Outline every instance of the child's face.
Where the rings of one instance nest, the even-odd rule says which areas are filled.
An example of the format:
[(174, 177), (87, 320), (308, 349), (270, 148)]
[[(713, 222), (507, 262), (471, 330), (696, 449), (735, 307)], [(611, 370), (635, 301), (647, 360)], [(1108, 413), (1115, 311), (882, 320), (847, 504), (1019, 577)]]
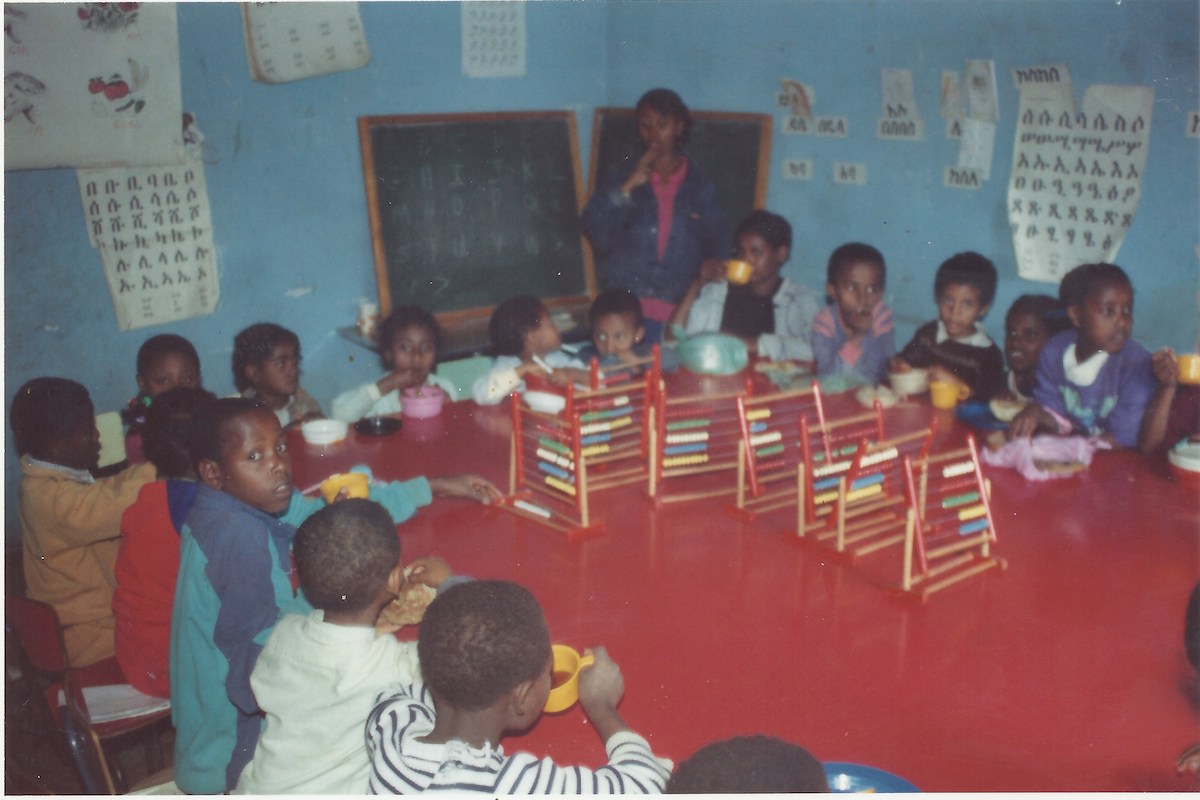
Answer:
[(94, 410), (89, 404), (86, 414), (81, 412), (79, 420), (63, 438), (52, 444), (52, 450), (48, 457), (51, 462), (79, 470), (93, 470), (97, 468), (101, 448), (100, 435), (95, 423)]
[(867, 334), (871, 329), (874, 308), (880, 302), (883, 288), (883, 278), (878, 265), (869, 262), (859, 261), (842, 270), (835, 283), (827, 284), (826, 291), (835, 301), (843, 324), (848, 331), (857, 334)]
[(388, 362), (395, 373), (412, 373), (414, 385), (424, 384), (436, 362), (436, 343), (432, 332), (423, 325), (410, 325), (399, 332), (392, 342), (387, 352)]
[(980, 292), (976, 287), (964, 284), (947, 284), (938, 300), (939, 316), (946, 329), (948, 335), (952, 338), (962, 338), (974, 333), (977, 321), (986, 315), (988, 307), (981, 302)]
[(640, 343), (644, 335), (644, 328), (635, 324), (632, 314), (620, 313), (600, 315), (596, 320), (592, 332), (592, 341), (598, 353), (603, 357), (628, 355), (636, 344)]
[(684, 126), (683, 121), (662, 113), (646, 106), (638, 113), (637, 120), (639, 137), (644, 147), (648, 150), (652, 150), (659, 156), (668, 154), (674, 151), (676, 146), (676, 141), (681, 134)]
[(227, 493), (250, 506), (271, 514), (279, 514), (288, 508), (292, 492), (292, 469), (285, 436), (276, 416), (268, 410), (258, 409), (239, 415), (225, 423), (221, 431), (223, 456), (219, 462), (200, 461), (201, 476), (210, 487)]
[(1026, 373), (1035, 368), (1043, 346), (1048, 339), (1048, 331), (1039, 315), (1030, 311), (1018, 311), (1009, 315), (1006, 321), (1005, 354), (1011, 370), (1016, 373)]
[(1131, 335), (1133, 323), (1133, 296), (1130, 287), (1120, 284), (1109, 283), (1090, 293), (1081, 305), (1068, 307), (1068, 314), (1074, 326), (1078, 329), (1077, 354), (1084, 357), (1098, 351), (1114, 354), (1120, 352)]
[(525, 339), (525, 346), (522, 354), (524, 358), (529, 358), (533, 355), (543, 356), (561, 349), (561, 336), (558, 330), (554, 325), (548, 313), (543, 312), (539, 318), (537, 327), (527, 333)]
[(288, 342), (276, 346), (261, 363), (249, 366), (247, 370), (249, 381), (263, 396), (278, 398), (287, 398), (295, 394), (298, 388), (300, 358), (296, 347)]
[(151, 363), (146, 373), (137, 375), (138, 389), (151, 398), (176, 387), (197, 388), (201, 385), (201, 380), (199, 364), (186, 355), (178, 353), (166, 353)]
[(773, 248), (759, 234), (745, 234), (738, 238), (737, 257), (751, 264), (752, 270), (749, 283), (753, 286), (773, 289), (782, 267), (791, 252), (788, 246)]

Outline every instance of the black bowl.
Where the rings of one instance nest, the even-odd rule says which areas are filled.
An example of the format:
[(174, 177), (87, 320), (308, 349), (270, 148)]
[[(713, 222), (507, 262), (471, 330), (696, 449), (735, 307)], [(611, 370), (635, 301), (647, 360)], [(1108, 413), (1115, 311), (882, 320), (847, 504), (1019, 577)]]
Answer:
[(357, 433), (367, 436), (384, 436), (393, 434), (401, 428), (402, 420), (393, 417), (377, 416), (362, 418), (354, 424), (354, 428)]

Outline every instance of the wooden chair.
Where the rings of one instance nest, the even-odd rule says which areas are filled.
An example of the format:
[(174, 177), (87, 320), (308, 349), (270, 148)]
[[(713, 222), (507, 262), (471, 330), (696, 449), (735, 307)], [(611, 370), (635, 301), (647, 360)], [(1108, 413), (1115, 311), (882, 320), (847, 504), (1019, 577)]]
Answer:
[(905, 458), (904, 470), (910, 504), (905, 535), (901, 590), (925, 600), (931, 594), (975, 575), (995, 568), (1006, 569), (1007, 562), (991, 553), (997, 539), (995, 525), (990, 505), (990, 484), (982, 475), (976, 442), (973, 436), (968, 436), (966, 448), (913, 458)]
[[(52, 728), (63, 733), (72, 758), (88, 793), (118, 794), (126, 788), (123, 774), (105, 753), (104, 742), (131, 734), (152, 733), (148, 745), (150, 772), (163, 768), (161, 743), (154, 727), (169, 724), (171, 710), (166, 700), (143, 695), (128, 685), (114, 657), (83, 667), (70, 667), (57, 614), (51, 605), (26, 598), (5, 595), (5, 630), (14, 634), (20, 653), (21, 666), (43, 679), (42, 695)], [(119, 707), (103, 708), (97, 700), (120, 699)], [(89, 709), (89, 693), (94, 700)]]

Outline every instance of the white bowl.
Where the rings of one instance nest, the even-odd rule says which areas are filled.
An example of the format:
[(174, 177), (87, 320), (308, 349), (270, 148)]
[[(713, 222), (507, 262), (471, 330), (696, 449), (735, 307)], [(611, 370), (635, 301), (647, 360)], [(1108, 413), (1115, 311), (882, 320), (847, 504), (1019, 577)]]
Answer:
[(542, 413), (553, 414), (559, 414), (565, 407), (566, 401), (565, 396), (549, 392), (537, 391), (525, 391), (522, 396), (525, 403), (534, 410)]
[(303, 437), (308, 444), (317, 445), (327, 445), (342, 441), (347, 437), (348, 425), (345, 421), (326, 419), (310, 420), (302, 424), (301, 429)]
[(907, 372), (894, 372), (889, 374), (889, 381), (893, 390), (902, 395), (916, 395), (927, 391), (929, 385), (928, 374), (925, 369), (915, 368)]

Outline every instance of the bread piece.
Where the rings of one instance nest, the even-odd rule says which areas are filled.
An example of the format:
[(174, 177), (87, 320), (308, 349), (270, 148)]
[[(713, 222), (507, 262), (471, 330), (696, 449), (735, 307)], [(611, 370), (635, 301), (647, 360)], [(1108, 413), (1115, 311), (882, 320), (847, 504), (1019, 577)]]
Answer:
[(436, 596), (437, 590), (424, 584), (406, 583), (402, 594), (382, 609), (375, 627), (380, 632), (390, 632), (407, 625), (420, 624), (426, 609)]
[(998, 397), (992, 399), (989, 403), (989, 408), (992, 414), (1001, 422), (1007, 423), (1012, 421), (1026, 406), (1026, 402), (1010, 398)]

